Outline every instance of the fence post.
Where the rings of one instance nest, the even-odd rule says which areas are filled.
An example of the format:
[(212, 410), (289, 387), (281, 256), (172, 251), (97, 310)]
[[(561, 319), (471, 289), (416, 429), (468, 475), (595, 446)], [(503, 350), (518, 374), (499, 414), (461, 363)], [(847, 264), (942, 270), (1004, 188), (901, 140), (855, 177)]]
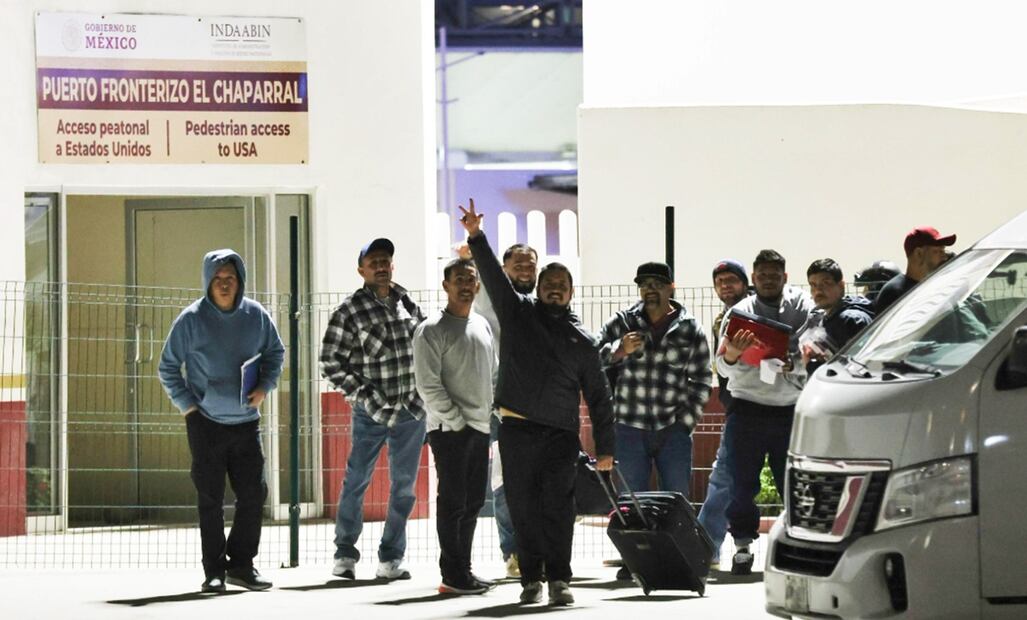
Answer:
[(665, 249), (666, 263), (670, 268), (673, 274), (674, 266), (674, 206), (668, 205), (665, 209)]
[(299, 554), (299, 407), (299, 275), (298, 216), (290, 216), (290, 298), (289, 302), (290, 376), (290, 397), (289, 401), (290, 425), (290, 458), (289, 462), (290, 474), (289, 536), (290, 542), (290, 567), (297, 567)]

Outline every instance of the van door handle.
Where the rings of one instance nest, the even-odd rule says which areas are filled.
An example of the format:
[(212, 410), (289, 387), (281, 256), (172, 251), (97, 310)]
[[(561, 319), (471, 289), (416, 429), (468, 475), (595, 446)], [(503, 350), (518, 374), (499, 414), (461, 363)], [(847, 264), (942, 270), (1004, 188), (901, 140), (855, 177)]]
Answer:
[(138, 365), (141, 361), (141, 328), (144, 327), (140, 324), (134, 324), (135, 344), (135, 348), (134, 363)]
[(150, 363), (153, 361), (154, 353), (154, 331), (153, 327), (145, 324), (140, 327), (146, 328), (148, 335), (148, 355), (144, 362), (145, 363)]

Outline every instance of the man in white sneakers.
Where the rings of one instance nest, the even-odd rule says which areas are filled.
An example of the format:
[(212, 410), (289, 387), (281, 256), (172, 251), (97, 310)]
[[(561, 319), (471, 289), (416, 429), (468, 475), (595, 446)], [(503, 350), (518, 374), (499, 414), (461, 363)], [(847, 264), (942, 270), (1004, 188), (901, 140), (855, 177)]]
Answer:
[(358, 271), (365, 284), (345, 299), (333, 313), (323, 339), (320, 359), (322, 375), (336, 388), (344, 392), (353, 409), (352, 424), (352, 444), (339, 501), (335, 530), (334, 576), (355, 579), (355, 566), (361, 556), (355, 545), (363, 528), (363, 499), (381, 449), (388, 444), (390, 485), (388, 511), (378, 551), (379, 564), (375, 574), (382, 579), (409, 579), (410, 575), (403, 565), (406, 543), (406, 523), (416, 501), (415, 486), (425, 432), (424, 407), (415, 385), (412, 341), (415, 328), (425, 317), (404, 288), (392, 281), (394, 246), (387, 238), (377, 238), (363, 247), (358, 256)]

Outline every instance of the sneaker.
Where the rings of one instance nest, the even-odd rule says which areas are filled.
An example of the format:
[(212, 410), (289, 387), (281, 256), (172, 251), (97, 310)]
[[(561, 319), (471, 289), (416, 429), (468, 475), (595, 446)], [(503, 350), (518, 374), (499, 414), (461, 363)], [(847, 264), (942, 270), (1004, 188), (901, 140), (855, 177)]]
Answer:
[(542, 583), (539, 581), (524, 584), (520, 597), (520, 604), (531, 604), (541, 602), (542, 598)]
[(495, 581), (481, 578), (471, 572), (470, 577), (471, 581), (485, 587), (490, 590), (496, 586)]
[(225, 579), (223, 574), (210, 576), (205, 579), (201, 586), (201, 592), (208, 593), (220, 593), (226, 591)]
[(351, 580), (355, 579), (355, 565), (357, 561), (355, 558), (335, 558), (332, 574), (335, 576)]
[(629, 581), (633, 578), (631, 573), (627, 566), (623, 566), (616, 572), (616, 580), (621, 581)]
[(234, 568), (229, 568), (227, 572), (227, 583), (233, 585), (243, 587), (250, 590), (257, 591), (265, 590), (272, 587), (272, 582), (262, 577), (258, 571), (253, 567), (238, 567)]
[(574, 598), (570, 590), (569, 584), (564, 581), (553, 581), (549, 583), (549, 605), (554, 606), (566, 606), (574, 604)]
[(488, 591), (489, 587), (478, 581), (477, 582), (471, 574), (458, 579), (450, 579), (444, 578), (438, 589), (438, 593), (445, 594), (470, 595), (482, 594)]
[(736, 575), (751, 575), (754, 558), (748, 546), (742, 546), (737, 549), (733, 557), (731, 570), (731, 574)]
[(505, 559), (506, 575), (509, 578), (520, 578), (520, 572), (518, 558), (516, 554), (511, 554)]
[(409, 571), (402, 567), (403, 558), (380, 562), (376, 572), (376, 577), (380, 579), (395, 580), (406, 580), (411, 578)]

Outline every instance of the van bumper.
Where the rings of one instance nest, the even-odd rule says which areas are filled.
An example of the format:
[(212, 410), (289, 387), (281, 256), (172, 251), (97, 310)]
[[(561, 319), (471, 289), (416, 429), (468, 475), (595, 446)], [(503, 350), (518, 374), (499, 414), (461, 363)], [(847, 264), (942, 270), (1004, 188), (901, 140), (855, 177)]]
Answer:
[[(931, 618), (958, 618), (977, 617), (981, 612), (979, 586), (978, 520), (975, 516), (922, 523), (867, 535), (856, 540), (846, 547), (828, 576), (814, 576), (792, 564), (787, 570), (778, 567), (778, 552), (805, 548), (811, 550), (810, 555), (823, 558), (823, 551), (840, 550), (840, 545), (812, 544), (787, 537), (784, 519), (779, 519), (771, 529), (764, 577), (767, 613), (783, 617), (886, 618), (890, 617)], [(890, 553), (901, 555), (905, 576), (906, 612), (896, 610), (885, 574), (885, 562)], [(783, 554), (779, 561), (787, 564)]]

